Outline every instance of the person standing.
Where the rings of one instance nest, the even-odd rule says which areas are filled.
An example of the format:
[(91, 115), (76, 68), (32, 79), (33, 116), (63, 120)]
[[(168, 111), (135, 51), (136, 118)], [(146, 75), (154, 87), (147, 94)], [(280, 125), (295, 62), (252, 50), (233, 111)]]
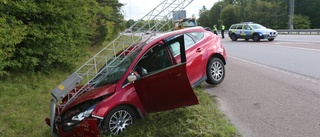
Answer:
[(221, 28), (221, 34), (223, 40), (224, 38), (224, 33), (225, 27), (222, 23)]
[(216, 23), (213, 27), (214, 34), (218, 35), (217, 31), (217, 27)]

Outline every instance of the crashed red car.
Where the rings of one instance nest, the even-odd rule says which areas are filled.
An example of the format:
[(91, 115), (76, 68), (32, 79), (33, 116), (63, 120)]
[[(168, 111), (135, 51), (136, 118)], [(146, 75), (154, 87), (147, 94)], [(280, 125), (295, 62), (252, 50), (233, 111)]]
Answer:
[[(222, 82), (225, 76), (226, 52), (221, 43), (219, 38), (211, 32), (205, 30), (201, 27), (195, 27), (171, 32), (149, 39), (146, 43), (132, 49), (133, 51), (127, 53), (124, 59), (117, 59), (119, 64), (110, 72), (105, 75), (102, 71), (96, 78), (91, 81), (96, 86), (82, 94), (69, 103), (64, 105), (64, 109), (51, 104), (52, 115), (46, 119), (47, 124), (52, 126), (52, 131), (54, 136), (102, 136), (102, 134), (110, 134), (117, 135), (138, 119), (144, 117), (149, 113), (167, 110), (198, 104), (198, 100), (192, 88), (200, 84), (205, 81), (209, 84), (218, 84)], [(66, 97), (62, 99), (62, 104), (70, 99)]]

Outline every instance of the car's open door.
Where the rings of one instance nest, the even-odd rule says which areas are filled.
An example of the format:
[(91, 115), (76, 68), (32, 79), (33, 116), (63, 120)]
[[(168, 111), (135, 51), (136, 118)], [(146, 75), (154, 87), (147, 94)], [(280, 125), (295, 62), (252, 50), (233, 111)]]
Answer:
[(164, 44), (168, 45), (174, 43), (180, 45), (181, 57), (181, 63), (175, 64), (155, 72), (155, 73), (146, 76), (134, 82), (134, 86), (143, 105), (145, 110), (149, 113), (151, 112), (155, 112), (177, 108), (187, 106), (198, 104), (198, 100), (190, 84), (186, 71), (186, 61), (183, 35), (172, 39)]

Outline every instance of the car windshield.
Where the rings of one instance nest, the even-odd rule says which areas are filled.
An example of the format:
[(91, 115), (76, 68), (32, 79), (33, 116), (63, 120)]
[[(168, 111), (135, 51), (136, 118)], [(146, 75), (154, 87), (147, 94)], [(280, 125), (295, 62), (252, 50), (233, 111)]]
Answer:
[(105, 85), (111, 84), (115, 84), (117, 81), (121, 79), (124, 74), (128, 69), (128, 68), (139, 53), (140, 53), (141, 49), (142, 48), (139, 48), (128, 54), (127, 56), (114, 58), (110, 59), (100, 70), (96, 77), (89, 83), (92, 83), (95, 87), (99, 87)]
[(189, 20), (184, 20), (182, 23), (184, 27), (192, 27), (196, 26), (196, 24), (195, 20), (191, 19)]
[(255, 29), (264, 29), (267, 28), (263, 26), (258, 24), (251, 24), (250, 26), (254, 28)]

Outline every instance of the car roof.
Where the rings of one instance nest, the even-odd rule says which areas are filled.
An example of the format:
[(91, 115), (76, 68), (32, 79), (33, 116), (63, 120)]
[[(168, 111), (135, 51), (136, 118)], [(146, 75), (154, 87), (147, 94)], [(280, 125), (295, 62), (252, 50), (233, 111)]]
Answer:
[(249, 22), (240, 22), (242, 23), (231, 24), (234, 25), (240, 25), (249, 24), (247, 25), (252, 24), (257, 24), (259, 23)]
[[(150, 43), (155, 44), (152, 42), (156, 42), (163, 39), (174, 36), (187, 33), (196, 32), (203, 32), (207, 31), (203, 28), (204, 27), (198, 26), (194, 27), (186, 28), (179, 30), (177, 30), (165, 33), (160, 33), (155, 36), (151, 37), (150, 39), (146, 41), (146, 43)], [(145, 41), (144, 39), (143, 41)]]

